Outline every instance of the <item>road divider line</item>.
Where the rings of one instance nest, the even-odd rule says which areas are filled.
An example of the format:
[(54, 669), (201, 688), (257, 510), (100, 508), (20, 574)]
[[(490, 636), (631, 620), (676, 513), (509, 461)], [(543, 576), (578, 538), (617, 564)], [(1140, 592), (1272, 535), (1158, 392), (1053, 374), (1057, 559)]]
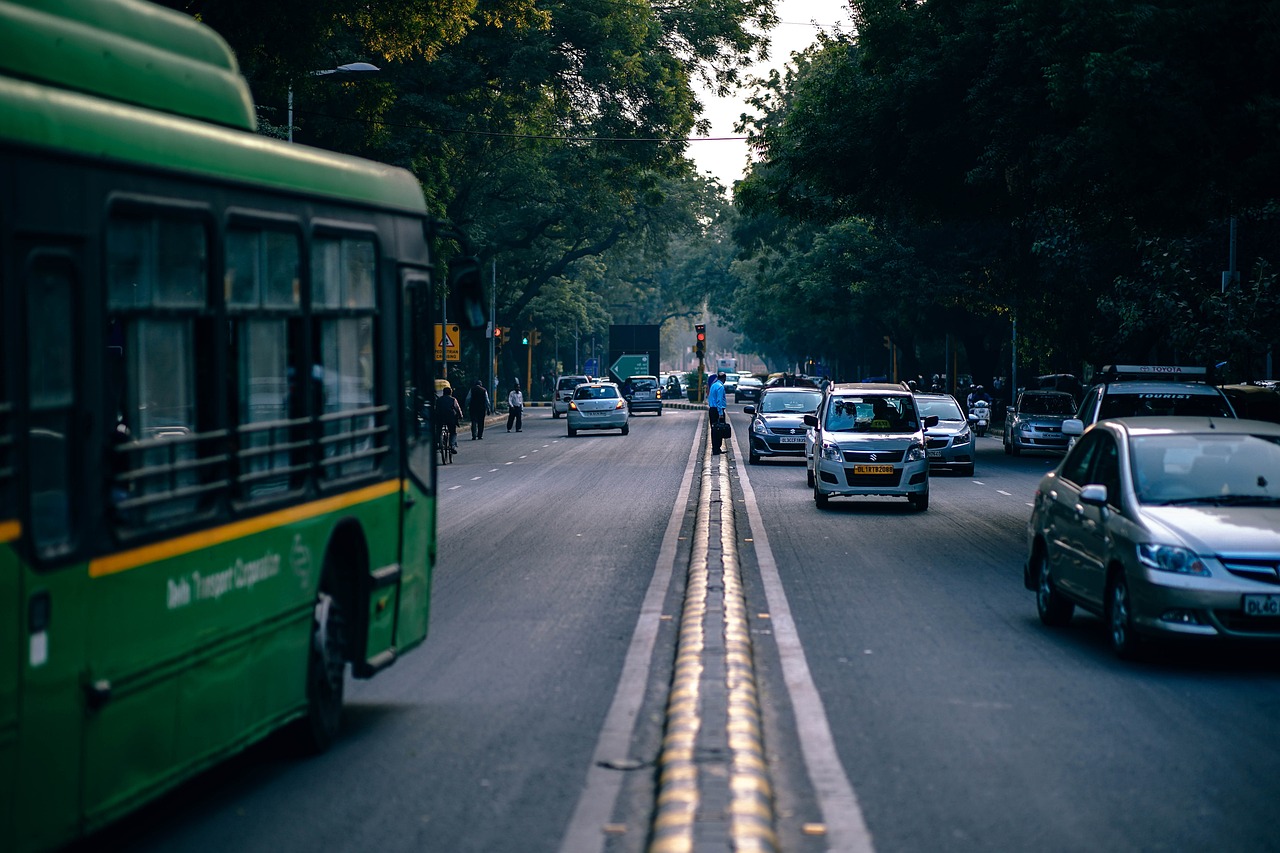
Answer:
[(768, 609), (773, 633), (780, 658), (783, 676), (794, 713), (797, 731), (806, 770), (813, 786), (826, 830), (827, 849), (841, 853), (873, 853), (874, 847), (860, 804), (838, 755), (824, 706), (809, 669), (769, 543), (768, 535), (745, 466), (739, 465), (737, 469)]
[(681, 530), (691, 491), (700, 443), (695, 440), (690, 449), (684, 478), (677, 493), (651, 578), (623, 665), (617, 688), (601, 728), (583, 788), (560, 846), (561, 853), (594, 853), (604, 850), (608, 838), (605, 828), (611, 824), (624, 773), (612, 768), (628, 757), (651, 671), (653, 653), (671, 580), (676, 572)]

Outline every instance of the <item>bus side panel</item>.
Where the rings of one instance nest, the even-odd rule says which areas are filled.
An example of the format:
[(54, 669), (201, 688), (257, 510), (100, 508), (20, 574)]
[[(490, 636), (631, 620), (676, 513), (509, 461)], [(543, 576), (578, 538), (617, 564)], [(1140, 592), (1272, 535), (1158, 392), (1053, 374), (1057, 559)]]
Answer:
[(89, 713), (85, 737), (84, 798), (87, 826), (96, 827), (226, 755), (255, 741), (304, 710), (306, 669), (316, 578), (331, 521), (318, 519), (208, 545), (203, 549), (92, 578), (88, 621), (87, 678), (100, 705)]
[[(369, 589), (369, 596), (363, 605), (366, 609), (367, 629), (365, 640), (365, 659), (371, 663), (381, 655), (395, 648), (396, 615), (399, 607), (397, 596), (400, 584), (394, 582), (399, 553), (400, 492), (397, 490), (384, 497), (361, 507), (358, 517), (363, 528), (368, 550), (371, 578), (365, 579), (364, 588)], [(381, 573), (391, 580), (381, 583), (374, 581)]]
[(25, 621), (22, 617), (19, 584), (19, 565), (9, 544), (0, 544), (0, 849), (11, 850), (16, 848), (16, 840), (13, 836), (14, 820), (14, 801), (16, 794), (19, 685), (19, 663), (21, 652), (21, 628)]

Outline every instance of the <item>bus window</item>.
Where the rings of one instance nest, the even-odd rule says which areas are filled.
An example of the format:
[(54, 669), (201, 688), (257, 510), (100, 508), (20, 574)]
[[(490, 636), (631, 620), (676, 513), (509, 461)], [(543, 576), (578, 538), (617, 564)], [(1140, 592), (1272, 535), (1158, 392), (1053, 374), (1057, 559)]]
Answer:
[(207, 268), (207, 232), (201, 221), (168, 211), (152, 215), (114, 216), (108, 224), (108, 348), (116, 419), (112, 493), (121, 521), (149, 523), (184, 517), (201, 506), (199, 494), (208, 491), (199, 461), (197, 369), (197, 321), (204, 312)]
[(291, 443), (304, 437), (305, 423), (291, 398), (291, 376), (297, 377), (297, 366), (289, 356), (298, 349), (300, 305), (300, 244), (296, 233), (245, 227), (228, 231), (224, 283), (229, 317), (235, 395), (231, 409), (238, 414), (237, 496), (245, 500), (276, 495), (300, 485), (306, 454), (291, 455)]
[(45, 557), (67, 552), (74, 546), (74, 473), (78, 468), (73, 459), (77, 443), (73, 431), (76, 399), (74, 375), (75, 349), (74, 275), (68, 258), (37, 254), (28, 269), (27, 305), (29, 430), (28, 435), (28, 458), (41, 460), (29, 468), (31, 535), (36, 551)]
[(376, 371), (374, 336), (376, 253), (372, 238), (342, 237), (316, 239), (312, 253), (312, 309), (316, 325), (315, 341), (318, 348), (314, 362), (313, 379), (318, 385), (324, 447), (323, 474), (327, 479), (374, 471), (379, 453), (386, 449), (376, 418), (374, 390)]

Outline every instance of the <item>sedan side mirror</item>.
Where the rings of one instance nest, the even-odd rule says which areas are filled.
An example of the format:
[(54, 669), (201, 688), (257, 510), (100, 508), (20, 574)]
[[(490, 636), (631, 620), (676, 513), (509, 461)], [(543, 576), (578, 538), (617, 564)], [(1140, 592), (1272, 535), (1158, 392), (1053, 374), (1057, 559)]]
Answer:
[(811, 414), (807, 414), (803, 416), (803, 421), (807, 426), (816, 428), (818, 425), (818, 420), (816, 416)]
[(753, 406), (743, 406), (743, 412), (747, 414), (754, 415), (756, 412), (756, 408)]
[(1084, 429), (1082, 420), (1075, 418), (1069, 418), (1062, 421), (1061, 431), (1063, 435), (1070, 436), (1079, 436), (1083, 434)]
[(1096, 484), (1090, 484), (1083, 487), (1080, 494), (1080, 501), (1085, 504), (1102, 507), (1106, 505), (1108, 498), (1108, 491), (1106, 485)]
[(939, 417), (935, 415), (925, 416), (923, 420), (923, 427), (926, 429), (937, 426), (939, 422)]

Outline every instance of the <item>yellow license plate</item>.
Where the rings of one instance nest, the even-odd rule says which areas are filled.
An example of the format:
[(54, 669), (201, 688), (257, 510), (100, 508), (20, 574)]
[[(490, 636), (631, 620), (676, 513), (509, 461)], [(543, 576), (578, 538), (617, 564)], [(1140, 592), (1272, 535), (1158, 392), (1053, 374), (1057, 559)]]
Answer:
[(855, 465), (852, 472), (856, 475), (894, 474), (894, 466), (890, 465)]

